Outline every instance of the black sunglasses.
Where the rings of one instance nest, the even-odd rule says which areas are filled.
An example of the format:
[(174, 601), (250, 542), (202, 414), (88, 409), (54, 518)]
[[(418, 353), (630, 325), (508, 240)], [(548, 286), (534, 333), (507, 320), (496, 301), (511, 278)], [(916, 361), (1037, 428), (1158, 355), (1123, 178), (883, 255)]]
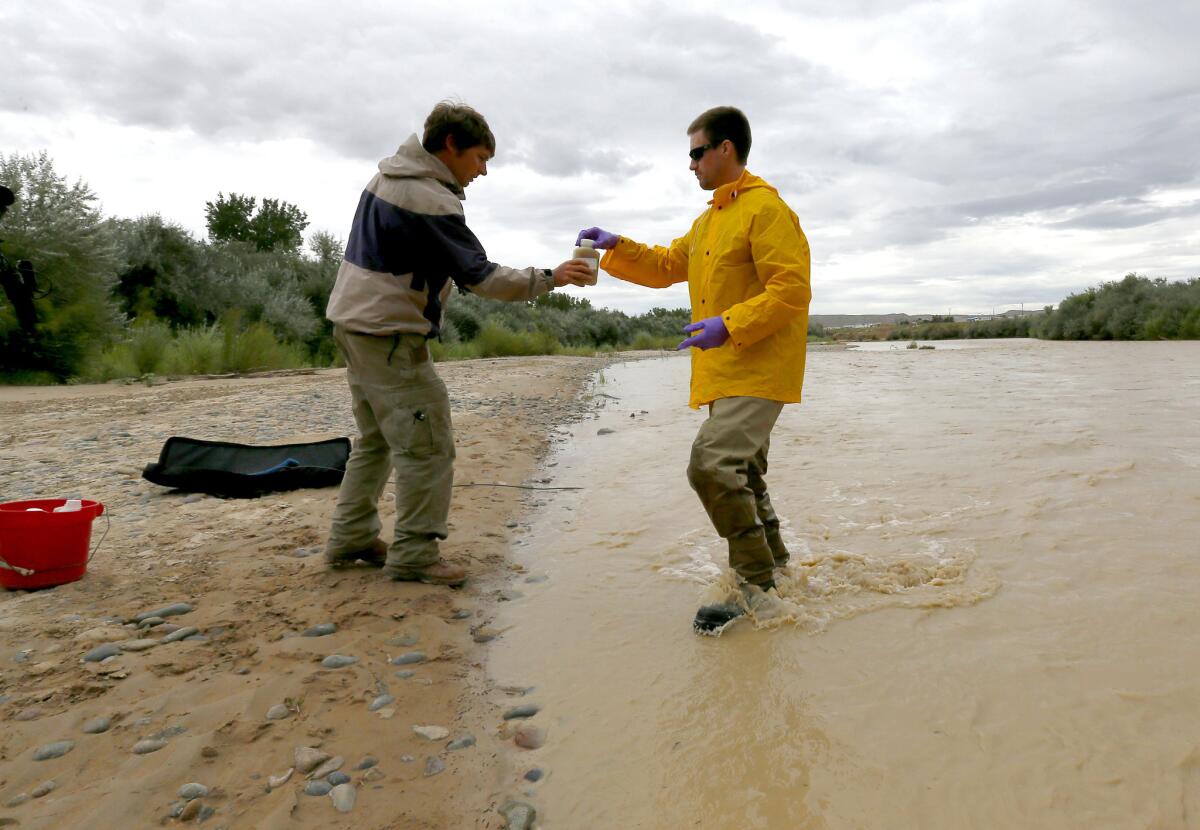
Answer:
[(688, 155), (694, 161), (699, 161), (708, 150), (713, 148), (715, 146), (712, 142), (690, 149)]

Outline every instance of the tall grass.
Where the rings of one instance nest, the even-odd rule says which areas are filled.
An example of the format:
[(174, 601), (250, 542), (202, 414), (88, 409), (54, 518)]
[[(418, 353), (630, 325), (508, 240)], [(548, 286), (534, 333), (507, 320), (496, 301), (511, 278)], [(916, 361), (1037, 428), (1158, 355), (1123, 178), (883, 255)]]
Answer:
[(308, 365), (307, 355), (301, 346), (279, 342), (270, 328), (263, 323), (255, 323), (241, 330), (218, 323), (209, 326), (183, 330), (173, 335), (166, 325), (155, 321), (133, 325), (127, 338), (107, 347), (91, 358), (80, 378), (85, 381), (102, 382), (161, 374), (179, 376), (249, 372), (293, 368)]

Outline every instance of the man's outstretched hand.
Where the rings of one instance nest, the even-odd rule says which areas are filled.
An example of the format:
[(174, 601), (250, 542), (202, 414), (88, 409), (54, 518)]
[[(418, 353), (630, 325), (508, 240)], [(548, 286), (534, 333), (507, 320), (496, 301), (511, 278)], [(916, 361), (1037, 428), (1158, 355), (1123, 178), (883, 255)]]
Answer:
[(594, 241), (594, 247), (598, 249), (610, 249), (615, 247), (620, 237), (597, 227), (590, 227), (579, 232), (575, 243), (577, 247), (582, 239), (590, 239)]
[(595, 274), (587, 263), (577, 259), (572, 259), (562, 263), (553, 270), (554, 287), (562, 287), (566, 285), (575, 285), (580, 286), (594, 284)]
[(694, 334), (676, 346), (678, 351), (691, 347), (695, 347), (704, 350), (721, 346), (727, 341), (730, 335), (721, 316), (718, 315), (704, 319), (686, 326), (682, 330), (686, 333)]

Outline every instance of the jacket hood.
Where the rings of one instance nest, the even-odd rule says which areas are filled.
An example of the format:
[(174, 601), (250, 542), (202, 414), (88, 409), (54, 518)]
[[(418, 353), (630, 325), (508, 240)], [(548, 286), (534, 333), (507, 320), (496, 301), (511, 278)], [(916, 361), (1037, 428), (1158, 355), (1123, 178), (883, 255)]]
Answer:
[(736, 181), (723, 185), (715, 190), (712, 200), (708, 203), (717, 206), (721, 206), (730, 202), (743, 192), (753, 189), (765, 189), (774, 195), (778, 196), (778, 191), (764, 180), (744, 169), (742, 174)]
[(461, 199), (465, 199), (465, 192), (446, 165), (439, 159), (424, 149), (418, 136), (414, 133), (399, 148), (395, 154), (380, 161), (377, 167), (382, 175), (400, 178), (432, 178), (443, 184)]

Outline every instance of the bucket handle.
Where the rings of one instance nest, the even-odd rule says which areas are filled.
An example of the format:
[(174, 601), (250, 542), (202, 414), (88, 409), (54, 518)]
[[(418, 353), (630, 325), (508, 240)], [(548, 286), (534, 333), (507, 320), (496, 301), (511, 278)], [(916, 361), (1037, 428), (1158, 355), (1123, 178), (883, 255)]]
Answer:
[(88, 564), (90, 564), (95, 555), (98, 551), (100, 546), (106, 537), (111, 527), (111, 520), (109, 515), (109, 511), (106, 508), (103, 514), (106, 520), (106, 526), (100, 538), (90, 552), (88, 559)]
[[(36, 570), (13, 565), (9, 563), (0, 556), (0, 569), (9, 570), (26, 577), (32, 576), (39, 572)], [(100, 538), (92, 549), (87, 560), (89, 565), (98, 551), (100, 546), (106, 537), (111, 527), (111, 520), (106, 509), (104, 514), (106, 521), (106, 526), (104, 531)]]

